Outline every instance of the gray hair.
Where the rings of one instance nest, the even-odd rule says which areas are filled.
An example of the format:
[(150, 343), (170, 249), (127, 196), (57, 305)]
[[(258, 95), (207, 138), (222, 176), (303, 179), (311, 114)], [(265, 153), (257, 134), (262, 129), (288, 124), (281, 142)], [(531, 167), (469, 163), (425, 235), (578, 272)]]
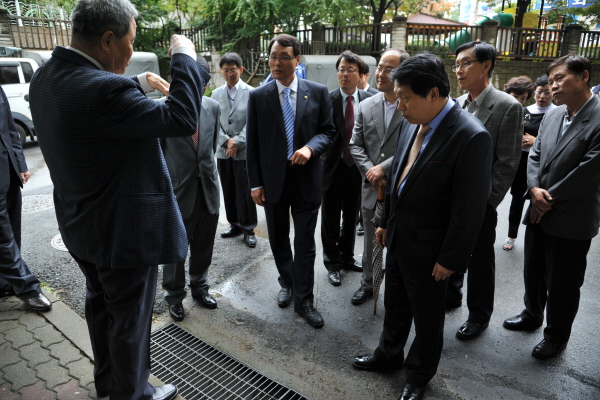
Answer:
[(124, 37), (130, 30), (132, 19), (139, 15), (134, 5), (128, 0), (79, 0), (76, 5), (71, 17), (73, 36), (90, 44), (94, 43), (101, 38), (104, 33), (108, 31), (112, 31), (118, 39)]

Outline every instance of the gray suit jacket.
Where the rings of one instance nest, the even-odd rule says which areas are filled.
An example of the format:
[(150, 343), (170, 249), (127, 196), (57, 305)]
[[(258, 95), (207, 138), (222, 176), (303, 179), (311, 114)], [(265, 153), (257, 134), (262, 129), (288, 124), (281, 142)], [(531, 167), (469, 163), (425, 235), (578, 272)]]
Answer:
[[(520, 161), (523, 131), (523, 107), (514, 97), (492, 87), (487, 96), (479, 106), (476, 117), (482, 122), (491, 136), (493, 149), (492, 158), (492, 179), (491, 192), (487, 203), (496, 208), (503, 199), (512, 184)], [(465, 94), (457, 99), (459, 106), (463, 107), (468, 94)]]
[(218, 177), (214, 153), (216, 148), (219, 126), (219, 104), (211, 98), (203, 97), (201, 105), (199, 136), (199, 144), (197, 148), (191, 136), (174, 138), (161, 138), (161, 145), (172, 182), (175, 195), (183, 218), (188, 218), (192, 212), (198, 193), (198, 179), (202, 186), (202, 193), (207, 206), (208, 214), (218, 214), (220, 205)]
[[(538, 137), (530, 152), (527, 173), (527, 188), (539, 187), (548, 191), (553, 199), (553, 206), (541, 219), (540, 226), (543, 231), (551, 235), (568, 239), (585, 240), (593, 238), (597, 235), (600, 222), (600, 99), (593, 97), (579, 110), (565, 134), (561, 136), (563, 119), (566, 106), (560, 106), (547, 112), (540, 126)], [(526, 225), (531, 223), (528, 210), (523, 221)]]
[(366, 173), (373, 167), (380, 164), (389, 178), (390, 170), (398, 137), (399, 127), (403, 119), (401, 112), (396, 109), (387, 130), (385, 131), (383, 105), (383, 93), (379, 93), (360, 102), (358, 113), (355, 120), (353, 135), (349, 145), (353, 158), (363, 177), (362, 198), (362, 206), (368, 209), (374, 208), (377, 200), (377, 190), (373, 190), (371, 184), (365, 181)]
[(239, 88), (232, 106), (230, 106), (227, 90), (227, 84), (215, 89), (212, 93), (211, 97), (219, 103), (220, 111), (220, 127), (218, 141), (218, 145), (216, 153), (216, 157), (220, 159), (225, 159), (230, 158), (225, 155), (226, 148), (225, 144), (228, 139), (233, 138), (238, 146), (238, 150), (236, 155), (235, 160), (246, 160), (246, 118), (248, 97), (248, 93), (253, 88), (241, 81), (239, 83)]

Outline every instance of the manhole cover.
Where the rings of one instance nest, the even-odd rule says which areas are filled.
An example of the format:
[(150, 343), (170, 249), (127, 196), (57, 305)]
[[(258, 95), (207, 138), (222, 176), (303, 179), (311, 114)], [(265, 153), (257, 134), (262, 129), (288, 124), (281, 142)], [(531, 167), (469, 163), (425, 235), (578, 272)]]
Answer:
[(68, 252), (69, 251), (66, 246), (65, 246), (60, 233), (51, 240), (51, 246), (56, 249), (62, 251)]
[(207, 400), (225, 399), (230, 400), (247, 400), (251, 399), (270, 400), (278, 399), (283, 400), (308, 400), (307, 398), (267, 377), (245, 364), (211, 346), (177, 325), (171, 324), (151, 333), (151, 366), (153, 374), (164, 382), (175, 383), (179, 389), (179, 393), (185, 398), (192, 400), (198, 399)]
[(53, 195), (31, 195), (22, 197), (22, 213), (30, 213), (39, 211), (47, 209), (54, 207), (53, 200)]

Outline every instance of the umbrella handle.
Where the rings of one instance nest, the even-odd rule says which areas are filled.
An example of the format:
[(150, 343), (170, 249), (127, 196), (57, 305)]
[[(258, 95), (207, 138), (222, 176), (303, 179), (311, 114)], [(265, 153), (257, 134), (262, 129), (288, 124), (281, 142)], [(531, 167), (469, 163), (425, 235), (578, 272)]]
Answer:
[(378, 195), (377, 200), (382, 201), (384, 200), (385, 188), (385, 186), (379, 186), (378, 191)]

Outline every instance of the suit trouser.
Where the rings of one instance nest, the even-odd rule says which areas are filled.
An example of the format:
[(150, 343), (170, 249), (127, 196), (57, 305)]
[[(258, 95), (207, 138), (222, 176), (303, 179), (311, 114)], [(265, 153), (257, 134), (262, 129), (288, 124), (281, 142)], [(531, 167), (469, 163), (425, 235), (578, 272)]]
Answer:
[[(445, 296), (447, 280), (435, 281), (431, 274), (436, 261), (429, 265), (425, 265), (424, 261), (400, 263), (397, 258), (388, 255), (386, 266), (385, 289), (384, 303), (386, 311), (382, 333), (376, 353), (381, 354), (400, 363), (404, 357), (404, 348), (414, 319), (415, 327), (415, 337), (404, 363), (407, 382), (421, 386), (426, 385), (436, 373), (442, 352), (445, 314)], [(431, 254), (439, 254), (439, 249), (432, 249)], [(424, 256), (426, 260), (432, 257)]]
[(544, 331), (544, 339), (561, 344), (566, 343), (569, 339), (573, 322), (578, 311), (580, 296), (580, 289), (583, 284), (587, 263), (586, 259), (592, 240), (578, 240), (561, 238), (545, 233), (539, 224), (531, 224), (526, 227), (525, 238), (524, 278), (525, 288), (525, 307), (524, 316), (534, 321), (541, 323), (544, 317), (544, 308), (546, 308), (546, 319), (547, 325)]
[(232, 227), (236, 227), (242, 230), (246, 234), (254, 234), (254, 229), (257, 225), (257, 214), (256, 205), (252, 199), (248, 179), (245, 160), (235, 160), (231, 158), (225, 159), (217, 159), (217, 166), (222, 188), (227, 220)]
[[(354, 265), (354, 252), (356, 233), (356, 220), (360, 203), (361, 187), (361, 175), (355, 164), (349, 167), (341, 160), (335, 170), (329, 188), (323, 192), (321, 214), (321, 235), (323, 247), (323, 258), (325, 267), (330, 271), (340, 271), (344, 265)], [(340, 214), (343, 218), (342, 231), (340, 236)]]
[[(313, 300), (314, 274), (314, 263), (316, 255), (316, 249), (314, 236), (321, 200), (311, 201), (305, 200), (296, 175), (302, 173), (301, 167), (287, 167), (286, 177), (282, 194), (278, 203), (268, 203), (268, 197), (264, 207), (267, 224), (270, 245), (279, 274), (279, 282), (282, 287), (287, 288), (292, 287), (294, 296), (294, 307), (299, 308), (304, 302)], [(290, 209), (294, 225), (294, 251), (292, 255), (290, 239)]]
[(85, 306), (86, 318), (94, 355), (94, 371), (95, 387), (98, 392), (109, 392), (111, 400), (126, 400), (151, 399), (154, 391), (148, 380), (150, 373), (150, 342), (151, 320), (157, 281), (157, 266), (146, 266), (135, 268), (112, 269), (106, 266), (100, 266), (80, 259), (71, 253), (86, 277), (86, 301)]
[(34, 297), (42, 292), (39, 287), (40, 283), (21, 256), (20, 250), (21, 240), (21, 212), (22, 200), (20, 186), (11, 172), (11, 181), (9, 189), (7, 193), (0, 194), (0, 288), (7, 290), (12, 288), (18, 297), (24, 300)]
[(509, 222), (508, 237), (513, 238), (517, 238), (518, 234), (518, 230), (521, 222), (525, 200), (524, 196), (527, 191), (527, 166), (529, 154), (528, 152), (522, 152), (520, 161), (513, 183), (512, 183), (510, 192), (512, 197), (509, 214)]
[[(189, 266), (190, 288), (205, 289), (209, 288), (206, 278), (209, 267), (212, 261), (215, 235), (218, 223), (218, 212), (214, 214), (209, 213), (207, 207), (201, 183), (198, 181), (198, 189), (195, 203), (191, 214), (183, 219), (190, 248)], [(177, 263), (163, 265), (163, 288), (165, 292), (165, 299), (168, 304), (177, 304), (182, 302), (186, 295), (185, 286), (185, 260)]]
[(375, 215), (375, 208), (371, 209), (368, 209), (361, 205), (361, 210), (363, 219), (364, 235), (364, 245), (362, 257), (362, 263), (363, 271), (361, 279), (361, 287), (373, 288), (373, 266), (372, 262), (373, 246), (373, 240), (375, 233), (375, 227), (371, 221)]
[[(469, 311), (468, 321), (483, 324), (489, 322), (493, 311), (495, 286), (495, 258), (494, 245), (496, 236), (497, 212), (495, 208), (488, 203), (486, 206), (483, 223), (477, 239), (476, 244), (469, 261), (467, 279), (468, 288), (467, 297), (467, 304)], [(464, 274), (455, 272), (449, 277), (448, 288), (446, 296), (449, 300), (462, 300), (462, 290), (464, 279)]]

